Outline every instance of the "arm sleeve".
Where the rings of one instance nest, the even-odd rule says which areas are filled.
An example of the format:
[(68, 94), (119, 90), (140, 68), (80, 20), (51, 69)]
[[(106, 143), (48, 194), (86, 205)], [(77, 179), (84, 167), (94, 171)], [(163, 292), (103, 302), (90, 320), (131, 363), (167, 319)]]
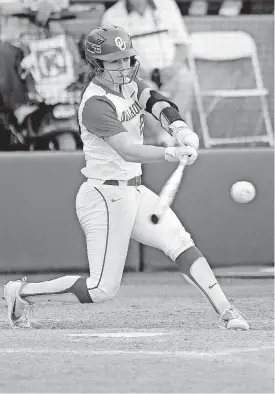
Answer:
[(118, 120), (115, 107), (111, 101), (107, 97), (101, 96), (93, 96), (87, 100), (84, 106), (82, 113), (82, 122), (88, 131), (94, 134), (99, 137), (103, 138), (112, 136), (122, 132), (127, 132), (127, 130), (123, 127), (122, 123)]

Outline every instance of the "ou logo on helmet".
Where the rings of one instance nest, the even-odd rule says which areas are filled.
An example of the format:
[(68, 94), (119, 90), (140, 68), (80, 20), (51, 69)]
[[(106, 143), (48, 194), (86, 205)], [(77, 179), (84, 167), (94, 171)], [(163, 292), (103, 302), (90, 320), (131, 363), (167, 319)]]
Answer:
[(115, 43), (118, 48), (123, 51), (127, 49), (126, 46), (126, 44), (124, 40), (120, 37), (116, 37), (115, 39)]

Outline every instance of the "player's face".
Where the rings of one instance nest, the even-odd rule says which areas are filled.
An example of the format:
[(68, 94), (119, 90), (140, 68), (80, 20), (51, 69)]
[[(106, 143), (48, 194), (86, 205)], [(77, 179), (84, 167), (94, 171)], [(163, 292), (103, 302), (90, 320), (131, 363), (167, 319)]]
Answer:
[(104, 78), (110, 82), (114, 83), (115, 84), (123, 84), (128, 82), (130, 78), (128, 76), (131, 71), (130, 62), (130, 57), (126, 57), (121, 59), (115, 60), (111, 62), (103, 61), (104, 69)]

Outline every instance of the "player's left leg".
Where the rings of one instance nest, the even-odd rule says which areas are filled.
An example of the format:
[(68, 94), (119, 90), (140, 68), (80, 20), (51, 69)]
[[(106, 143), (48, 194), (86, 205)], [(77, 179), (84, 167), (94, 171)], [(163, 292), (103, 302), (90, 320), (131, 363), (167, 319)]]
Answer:
[[(90, 272), (90, 277), (86, 278), (76, 275), (70, 275), (47, 281), (35, 283), (28, 283), (25, 278), (7, 283), (4, 288), (4, 295), (8, 308), (8, 316), (10, 324), (13, 328), (30, 327), (27, 314), (27, 310), (31, 304), (39, 302), (94, 303), (104, 302), (114, 297), (120, 286), (129, 243), (130, 236), (135, 219), (137, 207), (140, 195), (135, 187), (103, 186), (94, 187), (85, 182), (81, 187), (76, 200), (77, 214), (86, 238), (87, 250)], [(119, 231), (116, 230), (119, 222)]]
[(21, 280), (11, 281), (4, 286), (4, 298), (6, 302), (8, 310), (8, 319), (12, 328), (32, 328), (28, 319), (28, 312), (32, 305), (37, 302), (51, 302), (55, 301), (60, 302), (73, 303), (77, 302), (84, 303), (92, 303), (92, 300), (87, 289), (86, 282), (87, 278), (79, 276), (64, 276), (59, 278), (48, 281), (33, 283), (28, 283), (26, 277), (22, 278)]
[(177, 217), (171, 209), (167, 211), (161, 221), (156, 226), (150, 222), (150, 216), (159, 197), (150, 190), (142, 186), (141, 189), (141, 198), (138, 213), (132, 235), (133, 238), (144, 244), (160, 249), (176, 263), (180, 271), (187, 281), (193, 285), (204, 294), (220, 317), (220, 327), (231, 329), (240, 329), (247, 330), (249, 327), (247, 323), (242, 317), (240, 313), (231, 305), (221, 288), (215, 276), (206, 259), (196, 247), (189, 233), (186, 231)]

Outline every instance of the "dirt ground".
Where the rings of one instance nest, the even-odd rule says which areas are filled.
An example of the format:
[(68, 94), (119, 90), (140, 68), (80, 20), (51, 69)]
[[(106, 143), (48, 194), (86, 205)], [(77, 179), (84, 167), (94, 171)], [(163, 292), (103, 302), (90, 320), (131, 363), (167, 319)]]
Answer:
[[(123, 278), (122, 285), (116, 299), (104, 304), (85, 305), (39, 304), (35, 307), (32, 318), (35, 330), (13, 330), (8, 326), (3, 301), (0, 301), (0, 392), (11, 393), (80, 393), (111, 392), (162, 393), (166, 392), (199, 393), (274, 393), (273, 310), (273, 296), (274, 284), (272, 279), (218, 279), (229, 298), (245, 315), (251, 326), (251, 330), (246, 332), (222, 330), (218, 328), (218, 317), (203, 296), (176, 272), (146, 273), (126, 273)], [(58, 275), (28, 276), (29, 281), (53, 278)], [(15, 276), (2, 276), (0, 280), (1, 285)]]

